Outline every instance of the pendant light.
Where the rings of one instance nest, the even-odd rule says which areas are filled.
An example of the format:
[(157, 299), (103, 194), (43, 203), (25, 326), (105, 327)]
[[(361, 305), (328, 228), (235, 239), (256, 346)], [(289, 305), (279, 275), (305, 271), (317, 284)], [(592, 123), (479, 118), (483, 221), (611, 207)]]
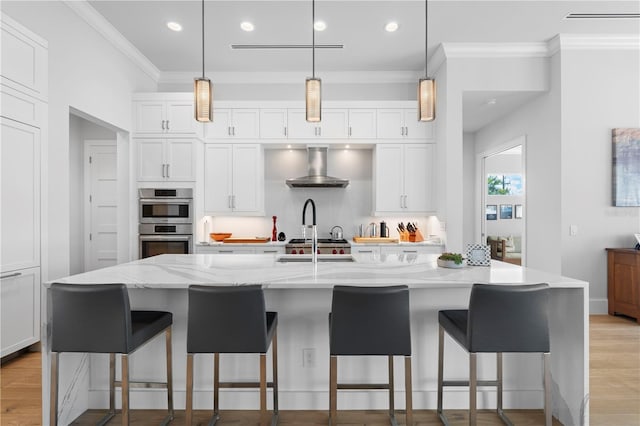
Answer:
[(314, 26), (315, 22), (315, 0), (312, 0), (312, 26), (311, 24), (312, 32), (312, 77), (306, 79), (305, 91), (306, 109), (306, 121), (311, 122), (321, 122), (321, 80), (315, 77), (315, 30)]
[(202, 0), (202, 77), (194, 79), (194, 97), (195, 119), (200, 122), (209, 122), (213, 121), (212, 96), (212, 85), (210, 80), (205, 77), (205, 46), (204, 23), (204, 0)]
[(435, 117), (436, 86), (433, 78), (428, 77), (428, 56), (427, 52), (428, 48), (428, 0), (425, 0), (425, 78), (419, 79), (418, 92), (418, 117), (419, 121), (433, 121)]

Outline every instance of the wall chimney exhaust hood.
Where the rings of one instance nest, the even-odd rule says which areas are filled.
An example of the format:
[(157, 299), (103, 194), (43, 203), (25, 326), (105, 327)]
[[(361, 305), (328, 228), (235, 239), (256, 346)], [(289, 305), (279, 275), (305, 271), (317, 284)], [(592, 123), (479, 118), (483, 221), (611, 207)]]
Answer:
[(308, 147), (308, 175), (303, 177), (287, 179), (286, 184), (292, 188), (343, 188), (349, 185), (349, 180), (327, 176), (327, 155), (328, 147)]

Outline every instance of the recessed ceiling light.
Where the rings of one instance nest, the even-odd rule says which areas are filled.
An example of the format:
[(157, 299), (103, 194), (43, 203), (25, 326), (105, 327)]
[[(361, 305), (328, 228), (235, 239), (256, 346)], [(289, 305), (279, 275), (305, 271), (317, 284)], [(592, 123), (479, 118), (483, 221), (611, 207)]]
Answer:
[(314, 24), (314, 29), (317, 31), (323, 31), (325, 30), (327, 26), (325, 22), (323, 21), (316, 21)]
[(247, 32), (250, 32), (254, 30), (254, 26), (251, 22), (245, 21), (240, 24), (241, 29)]
[(395, 32), (399, 27), (398, 23), (396, 22), (390, 22), (385, 25), (385, 30), (388, 32)]
[(486, 105), (491, 106), (495, 105), (496, 103), (497, 105), (497, 99), (495, 98), (491, 98), (486, 101)]
[(176, 22), (171, 21), (173, 22), (167, 22), (167, 27), (171, 30), (177, 32), (182, 31), (182, 25)]

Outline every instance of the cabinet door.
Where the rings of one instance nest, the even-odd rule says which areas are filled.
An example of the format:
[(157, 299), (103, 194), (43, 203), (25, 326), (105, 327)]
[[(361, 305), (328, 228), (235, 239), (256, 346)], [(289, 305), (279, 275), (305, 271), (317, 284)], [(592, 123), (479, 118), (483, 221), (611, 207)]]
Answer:
[(194, 165), (195, 159), (195, 149), (193, 141), (189, 140), (170, 140), (166, 142), (166, 178), (172, 181), (194, 181), (195, 179)]
[(376, 139), (376, 109), (349, 109), (349, 138), (354, 139)]
[(409, 139), (430, 140), (434, 139), (434, 133), (433, 122), (422, 122), (418, 120), (418, 113), (417, 108), (413, 108), (409, 109), (404, 109), (405, 137)]
[(287, 138), (287, 109), (260, 109), (260, 138), (265, 139), (278, 139)]
[(166, 125), (165, 110), (165, 102), (161, 101), (140, 101), (135, 103), (135, 124), (134, 133), (164, 133)]
[(166, 172), (164, 150), (164, 141), (161, 139), (146, 140), (138, 139), (138, 181), (160, 181), (164, 180), (166, 176)]
[(405, 211), (410, 212), (431, 212), (434, 210), (433, 201), (433, 181), (434, 175), (433, 171), (434, 167), (433, 161), (434, 157), (434, 144), (406, 144), (404, 147), (404, 176)]
[(348, 132), (349, 114), (347, 109), (324, 109), (322, 112), (322, 119), (319, 132), (318, 137), (328, 139), (344, 139), (348, 137)]
[(258, 144), (239, 144), (233, 146), (233, 173), (232, 206), (234, 213), (241, 213), (258, 214), (264, 212), (264, 176), (263, 167), (264, 161), (261, 146)]
[(205, 194), (204, 201), (204, 208), (205, 214), (222, 213), (230, 213), (232, 210), (231, 206), (232, 184), (232, 145), (228, 144), (205, 144), (205, 159), (204, 168), (205, 172), (204, 187)]
[[(306, 111), (303, 109), (288, 109), (288, 120), (289, 138), (299, 138), (301, 139), (314, 138), (318, 137), (318, 130), (320, 126), (320, 123), (310, 123), (306, 121)], [(323, 120), (324, 118), (324, 109), (323, 111)]]
[(1, 228), (2, 232), (0, 265), (2, 272), (39, 266), (40, 258), (40, 129), (10, 120), (2, 118), (0, 122), (1, 126), (0, 164), (1, 170)]
[(404, 137), (403, 109), (377, 109), (377, 137), (380, 139), (398, 139)]
[(403, 147), (399, 144), (378, 144), (376, 148), (375, 157), (375, 202), (374, 210), (381, 213), (388, 212), (402, 212), (404, 203), (403, 180), (404, 175), (402, 166), (403, 156)]
[(189, 101), (168, 101), (166, 105), (166, 124), (165, 122), (166, 133), (175, 134), (196, 134), (196, 127), (199, 123), (195, 120), (193, 102)]
[(1, 349), (0, 356), (5, 356), (39, 341), (40, 309), (40, 268), (36, 267), (5, 274), (0, 280), (0, 314), (1, 322), (0, 345)]
[(231, 109), (213, 109), (213, 121), (205, 124), (205, 137), (208, 139), (227, 139), (231, 137), (232, 115)]
[(236, 138), (251, 139), (255, 139), (259, 137), (259, 109), (232, 109), (232, 137)]

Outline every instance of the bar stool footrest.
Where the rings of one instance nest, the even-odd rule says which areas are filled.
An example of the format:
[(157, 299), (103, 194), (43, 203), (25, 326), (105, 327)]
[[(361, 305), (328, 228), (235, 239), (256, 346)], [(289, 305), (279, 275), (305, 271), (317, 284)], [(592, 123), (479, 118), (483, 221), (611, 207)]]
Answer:
[[(260, 383), (258, 382), (219, 382), (218, 388), (258, 388), (260, 387)], [(267, 388), (272, 388), (274, 387), (274, 383), (272, 382), (267, 382), (266, 384)]]
[[(154, 388), (167, 389), (169, 385), (165, 382), (153, 382), (133, 381), (129, 381), (129, 388)], [(115, 387), (122, 387), (122, 381), (115, 381), (114, 384)]]
[[(461, 387), (459, 386), (465, 387), (469, 387), (469, 381), (459, 380), (461, 381), (456, 380), (452, 381), (443, 381), (441, 386)], [(484, 386), (482, 387), (491, 386), (497, 387), (499, 383), (498, 380), (477, 380), (477, 387)]]
[(341, 390), (346, 389), (350, 389), (354, 390), (361, 389), (365, 390), (378, 389), (382, 389), (387, 390), (391, 388), (388, 383), (379, 384), (359, 383), (353, 383), (349, 384), (343, 383), (337, 383), (337, 389)]

